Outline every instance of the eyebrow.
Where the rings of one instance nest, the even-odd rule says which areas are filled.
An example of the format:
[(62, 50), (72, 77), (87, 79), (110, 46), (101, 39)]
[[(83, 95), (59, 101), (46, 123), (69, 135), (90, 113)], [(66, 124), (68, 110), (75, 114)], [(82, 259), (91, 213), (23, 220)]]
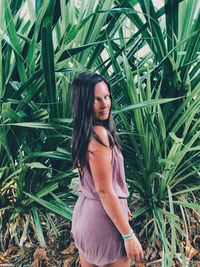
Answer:
[[(106, 96), (110, 96), (110, 93), (108, 93), (103, 96), (105, 97)], [(95, 96), (95, 98), (103, 98), (100, 96)]]

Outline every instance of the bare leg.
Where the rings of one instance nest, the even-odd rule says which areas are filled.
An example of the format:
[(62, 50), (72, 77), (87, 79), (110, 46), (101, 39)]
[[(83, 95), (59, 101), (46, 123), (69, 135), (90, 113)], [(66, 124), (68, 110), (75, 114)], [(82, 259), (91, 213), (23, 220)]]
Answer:
[(128, 260), (127, 257), (124, 257), (119, 260), (111, 264), (109, 264), (102, 267), (130, 267), (131, 263), (131, 260)]
[(88, 263), (84, 256), (84, 255), (79, 253), (80, 259), (81, 267), (99, 267), (93, 264)]

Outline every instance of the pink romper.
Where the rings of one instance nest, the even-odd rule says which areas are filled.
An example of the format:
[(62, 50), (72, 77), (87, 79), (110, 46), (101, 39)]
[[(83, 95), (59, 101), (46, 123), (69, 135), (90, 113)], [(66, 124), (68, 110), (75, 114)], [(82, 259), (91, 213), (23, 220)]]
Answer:
[[(122, 239), (121, 235), (112, 221), (105, 211), (97, 193), (95, 190), (93, 179), (90, 170), (89, 165), (86, 165), (83, 170), (83, 173), (80, 185), (80, 192), (79, 197), (75, 205), (73, 213), (71, 233), (77, 248), (78, 248), (79, 252), (83, 254), (88, 262), (99, 266), (103, 266), (114, 262), (126, 255), (123, 239)], [(126, 218), (128, 221), (128, 211), (127, 198), (129, 194), (125, 179), (123, 156), (115, 144), (112, 150), (112, 178), (114, 190), (119, 198), (121, 204)]]

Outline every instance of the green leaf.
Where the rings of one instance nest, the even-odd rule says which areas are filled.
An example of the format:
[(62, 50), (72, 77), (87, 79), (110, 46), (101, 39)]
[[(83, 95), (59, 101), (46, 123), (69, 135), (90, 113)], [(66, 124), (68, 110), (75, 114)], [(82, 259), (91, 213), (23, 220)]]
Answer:
[(30, 167), (32, 169), (36, 168), (37, 169), (47, 169), (49, 168), (39, 162), (32, 162), (30, 163), (26, 163), (26, 166)]
[(65, 218), (71, 220), (72, 218), (72, 210), (66, 206), (65, 209), (55, 205), (47, 201), (32, 195), (28, 193), (24, 193), (27, 195), (31, 198), (36, 202), (46, 208), (58, 214), (59, 215), (60, 215)]
[(45, 241), (43, 232), (42, 227), (39, 216), (38, 212), (36, 207), (32, 207), (33, 220), (34, 220), (35, 233), (38, 238), (38, 239), (40, 246), (46, 248), (47, 246)]
[(133, 104), (125, 107), (123, 107), (118, 110), (116, 110), (112, 111), (113, 114), (117, 114), (118, 113), (130, 111), (136, 109), (141, 109), (153, 106), (167, 103), (173, 101), (177, 100), (179, 98), (170, 98), (166, 99), (158, 99), (146, 101), (141, 102), (137, 104)]

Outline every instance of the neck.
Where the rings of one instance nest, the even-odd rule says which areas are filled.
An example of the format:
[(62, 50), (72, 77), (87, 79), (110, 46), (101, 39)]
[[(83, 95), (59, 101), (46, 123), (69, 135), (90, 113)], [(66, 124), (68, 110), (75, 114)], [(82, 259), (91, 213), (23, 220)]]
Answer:
[(96, 125), (101, 125), (107, 128), (108, 128), (108, 120), (102, 120), (94, 119), (93, 124)]

